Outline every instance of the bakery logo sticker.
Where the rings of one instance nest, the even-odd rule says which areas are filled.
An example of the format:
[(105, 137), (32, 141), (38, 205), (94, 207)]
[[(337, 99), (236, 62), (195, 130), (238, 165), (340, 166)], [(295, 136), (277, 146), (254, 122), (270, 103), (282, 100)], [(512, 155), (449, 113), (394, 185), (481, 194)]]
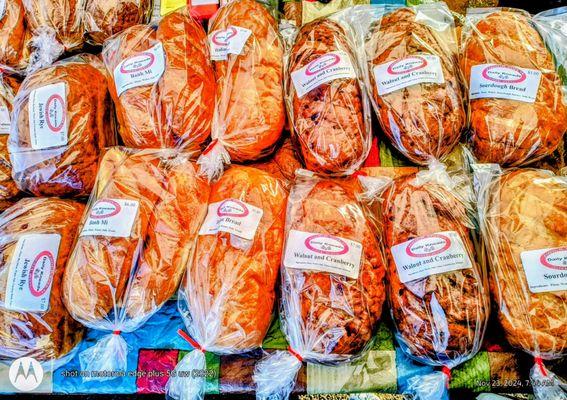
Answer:
[(406, 283), (415, 280), (425, 278), (432, 275), (458, 270), (471, 268), (472, 264), (462, 240), (458, 233), (453, 231), (447, 231), (416, 238), (394, 246), (390, 249), (394, 260), (401, 283)]
[(296, 230), (291, 230), (286, 241), (286, 246), (283, 263), (286, 268), (324, 272), (345, 276), (352, 279), (357, 279), (359, 274), (362, 257), (362, 244), (358, 242), (336, 236), (307, 232)]
[(217, 30), (208, 35), (211, 53), (211, 60), (218, 61), (227, 60), (229, 54), (240, 55), (242, 52), (247, 41), (253, 32), (248, 29), (236, 26), (230, 26), (223, 30)]
[(18, 392), (31, 392), (37, 389), (41, 384), (44, 378), (44, 371), (42, 366), (36, 359), (29, 357), (24, 357), (14, 360), (11, 364), (8, 373), (9, 381)]
[(567, 290), (567, 246), (527, 251), (522, 252), (520, 256), (530, 291), (536, 293), (562, 291)]
[(49, 85), (31, 91), (29, 97), (29, 122), (31, 138), (31, 145), (34, 150), (37, 150), (67, 145), (68, 139), (67, 105), (66, 96), (66, 83), (63, 82), (55, 84)]
[(82, 229), (80, 236), (95, 236), (118, 237), (130, 237), (134, 223), (138, 214), (139, 202), (135, 200), (119, 199), (100, 199), (93, 204), (88, 217)]
[(223, 232), (231, 234), (250, 241), (254, 238), (263, 214), (263, 210), (252, 205), (237, 199), (226, 199), (224, 201), (213, 203), (208, 206), (208, 212), (199, 232), (199, 235), (214, 235), (219, 232)]
[(15, 247), (10, 263), (5, 299), (5, 307), (9, 310), (31, 312), (44, 312), (48, 310), (53, 277), (55, 270), (61, 236), (57, 234), (31, 234), (20, 237)]
[(5, 105), (0, 105), (0, 135), (8, 135), (10, 132), (10, 128), (11, 122), (10, 113), (8, 107)]
[(132, 56), (123, 60), (118, 64), (114, 70), (114, 82), (119, 97), (123, 92), (136, 87), (149, 85), (153, 85), (160, 79), (164, 72), (165, 68), (165, 57), (162, 42), (145, 51)]
[(301, 68), (292, 72), (291, 77), (298, 98), (302, 97), (306, 94), (320, 86), (338, 79), (351, 79), (356, 78), (356, 72), (349, 56), (346, 52), (338, 51), (325, 54), (317, 58)]
[(412, 86), (419, 84), (443, 84), (445, 81), (440, 59), (437, 55), (421, 54), (419, 55), (413, 55), (400, 59), (381, 64), (374, 67), (373, 71), (378, 93), (380, 95), (384, 95)]
[(486, 98), (494, 98), (514, 100), (518, 101), (531, 103), (535, 102), (539, 88), (541, 77), (541, 72), (537, 70), (521, 68), (513, 66), (494, 64), (482, 64), (471, 67), (470, 87), (469, 96), (471, 100)]

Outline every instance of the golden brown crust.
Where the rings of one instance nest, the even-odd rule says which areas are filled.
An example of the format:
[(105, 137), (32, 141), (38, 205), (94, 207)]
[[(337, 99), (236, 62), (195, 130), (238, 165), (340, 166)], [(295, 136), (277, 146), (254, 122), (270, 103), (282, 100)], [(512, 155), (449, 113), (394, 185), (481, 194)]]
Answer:
[(46, 198), (40, 199), (29, 198), (21, 200), (3, 213), (0, 219), (0, 233), (4, 239), (0, 249), (0, 302), (4, 303), (10, 261), (19, 237), (26, 234), (57, 233), (61, 238), (49, 301), (49, 309), (45, 313), (9, 311), (0, 306), (0, 358), (17, 358), (27, 356), (43, 361), (59, 358), (70, 352), (79, 342), (83, 335), (83, 329), (68, 313), (62, 302), (62, 279), (75, 237), (84, 206), (75, 201)]
[(10, 67), (19, 67), (22, 62), (25, 34), (26, 34), (24, 22), (24, 8), (21, 0), (4, 0), (5, 7), (0, 18), (0, 64), (6, 65)]
[(260, 169), (269, 173), (280, 179), (290, 185), (294, 179), (296, 170), (303, 167), (290, 138), (285, 138), (284, 142), (281, 145), (267, 160), (251, 164), (251, 166)]
[(229, 152), (231, 158), (236, 161), (252, 161), (268, 155), (272, 152), (281, 135), (285, 120), (285, 116), (282, 85), (283, 75), (283, 50), (278, 33), (276, 21), (261, 4), (253, 0), (236, 0), (222, 7), (214, 17), (209, 32), (227, 29), (232, 24), (252, 31), (240, 55), (229, 54), (227, 61), (213, 61), (217, 86), (217, 102), (218, 124), (215, 128), (219, 139)]
[[(12, 178), (12, 168), (8, 150), (9, 128), (0, 133), (0, 201), (4, 201), (12, 199), (18, 196), (20, 192), (16, 184)], [(8, 75), (3, 75), (0, 79), (0, 107), (5, 107), (10, 112), (12, 111), (15, 95), (20, 85), (20, 80)], [(3, 126), (9, 122), (7, 121), (2, 121)], [(1, 204), (0, 209), (2, 209)]]
[(487, 210), (487, 234), (486, 241), (491, 263), (491, 288), (499, 309), (499, 319), (511, 344), (535, 355), (554, 358), (565, 355), (567, 351), (567, 291), (532, 293), (529, 288), (520, 255), (524, 251), (561, 247), (567, 245), (567, 181), (543, 170), (515, 170), (504, 174), (493, 183)]
[(531, 24), (529, 17), (519, 12), (499, 11), (490, 14), (469, 28), (469, 34), (464, 38), (461, 66), (467, 82), (470, 82), (471, 68), (476, 65), (485, 64), (500, 64), (537, 70), (542, 72), (539, 89), (534, 103), (492, 98), (470, 100), (470, 123), (472, 131), (472, 145), (475, 154), (480, 161), (499, 163), (504, 165), (519, 166), (541, 158), (551, 153), (557, 148), (564, 133), (567, 129), (567, 108), (564, 103), (561, 80), (556, 72), (552, 56), (538, 33)]

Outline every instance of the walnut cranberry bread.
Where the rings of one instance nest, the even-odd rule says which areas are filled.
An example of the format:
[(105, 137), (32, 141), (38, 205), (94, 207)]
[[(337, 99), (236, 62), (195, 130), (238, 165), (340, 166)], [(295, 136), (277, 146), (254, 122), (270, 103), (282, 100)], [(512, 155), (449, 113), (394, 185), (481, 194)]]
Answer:
[[(0, 359), (13, 359), (27, 356), (42, 361), (54, 360), (66, 356), (82, 339), (83, 329), (68, 313), (62, 301), (62, 279), (84, 207), (79, 202), (49, 198), (28, 198), (21, 200), (4, 212), (0, 217), (0, 233), (2, 237), (0, 248)], [(21, 277), (25, 277), (26, 283), (20, 287), (18, 282)]]
[(449, 154), (459, 141), (461, 134), (466, 122), (465, 96), (457, 61), (457, 51), (456, 36), (450, 12), (445, 6), (431, 5), (423, 5), (429, 9), (423, 13), (431, 15), (430, 19), (420, 18), (420, 8), (400, 8), (386, 14), (372, 25), (366, 37), (365, 48), (373, 104), (382, 128), (394, 146), (414, 163), (425, 164), (432, 158), (439, 159)]
[(39, 70), (27, 76), (16, 96), (12, 113), (13, 125), (8, 144), (12, 165), (14, 179), (19, 188), (36, 196), (83, 197), (89, 195), (94, 183), (98, 166), (100, 151), (107, 146), (114, 144), (114, 134), (111, 119), (111, 101), (107, 85), (107, 78), (101, 62), (93, 55), (80, 55), (59, 62), (50, 67)]
[(555, 69), (553, 58), (532, 22), (530, 16), (520, 11), (482, 10), (469, 13), (463, 34), (463, 51), (461, 57), (461, 68), (470, 87), (470, 120), (472, 148), (479, 161), (512, 166), (519, 166), (539, 159), (553, 152), (558, 146), (567, 128), (567, 110), (564, 100), (561, 80)]
[(13, 68), (19, 68), (22, 64), (22, 59), (24, 52), (24, 48), (26, 32), (24, 21), (24, 8), (21, 0), (4, 0), (0, 5), (0, 64)]
[(189, 14), (189, 10), (185, 8), (169, 14), (162, 19), (156, 29), (145, 25), (135, 25), (107, 41), (103, 50), (104, 61), (111, 77), (110, 90), (116, 105), (120, 134), (127, 147), (140, 148), (172, 148), (177, 147), (198, 149), (209, 136), (214, 109), (215, 82), (204, 30)]
[(371, 126), (369, 105), (362, 84), (362, 78), (350, 43), (342, 27), (331, 19), (323, 18), (304, 25), (299, 32), (292, 48), (287, 67), (286, 80), (286, 95), (293, 137), (307, 169), (320, 173), (338, 175), (352, 173), (362, 165), (370, 149), (371, 135)]

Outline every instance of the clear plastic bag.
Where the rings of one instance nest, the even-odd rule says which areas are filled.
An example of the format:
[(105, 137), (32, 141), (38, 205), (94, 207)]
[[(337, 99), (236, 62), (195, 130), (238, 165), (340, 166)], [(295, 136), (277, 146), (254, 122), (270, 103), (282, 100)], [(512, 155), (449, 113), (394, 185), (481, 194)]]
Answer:
[(290, 138), (285, 138), (282, 144), (277, 149), (272, 156), (265, 160), (250, 165), (254, 167), (268, 172), (291, 185), (294, 180), (296, 170), (302, 167), (300, 159), (296, 152), (292, 142)]
[(21, 0), (5, 0), (0, 4), (4, 7), (0, 7), (0, 65), (4, 65), (9, 67), (16, 68), (20, 67), (23, 60), (26, 32), (24, 20), (24, 8)]
[(235, 0), (220, 8), (210, 22), (209, 33), (209, 41), (217, 85), (216, 107), (212, 132), (212, 142), (199, 161), (202, 171), (210, 178), (219, 176), (222, 172), (223, 166), (232, 160), (240, 162), (257, 160), (272, 153), (281, 136), (285, 121), (285, 114), (282, 84), (283, 78), (283, 48), (278, 31), (277, 23), (264, 6), (253, 0)]
[(153, 4), (152, 0), (85, 0), (85, 9), (83, 17), (86, 35), (89, 42), (96, 45), (102, 45), (106, 39), (134, 25), (149, 23), (151, 17)]
[(8, 149), (8, 141), (10, 130), (11, 120), (11, 116), (15, 95), (21, 83), (17, 77), (5, 74), (0, 74), (0, 209), (7, 208), (2, 206), (5, 202), (15, 198), (20, 194), (19, 190), (11, 175), (12, 169)]
[(490, 312), (488, 285), (483, 254), (479, 245), (472, 186), (468, 177), (459, 171), (449, 173), (444, 165), (434, 161), (428, 169), (394, 179), (388, 184), (383, 184), (383, 193), (377, 196), (380, 201), (379, 215), (387, 254), (390, 309), (396, 330), (395, 336), (403, 352), (416, 361), (442, 369), (429, 375), (419, 376), (405, 383), (406, 392), (414, 395), (416, 399), (447, 399), (451, 369), (474, 357), (480, 349)]
[(286, 56), (287, 60), (285, 79), (286, 101), (293, 138), (307, 169), (321, 174), (334, 175), (349, 175), (356, 171), (364, 162), (369, 152), (372, 139), (370, 103), (364, 87), (362, 73), (358, 65), (352, 39), (342, 25), (330, 18), (322, 18), (305, 25), (298, 32), (293, 45)]
[(177, 399), (202, 399), (204, 395), (204, 382), (206, 367), (204, 350), (223, 355), (244, 353), (260, 347), (270, 325), (275, 298), (275, 288), (278, 275), (283, 244), (287, 191), (282, 181), (268, 173), (251, 167), (232, 166), (212, 186), (208, 204), (208, 213), (201, 227), (193, 261), (189, 263), (184, 280), (180, 288), (178, 306), (186, 326), (189, 336), (185, 336), (195, 349), (184, 357), (176, 367), (173, 375), (168, 381), (166, 391), (168, 396)]
[(276, 351), (270, 354), (256, 366), (254, 374), (258, 399), (287, 399), (292, 390), (302, 361), (333, 365), (354, 360), (359, 357), (369, 348), (386, 296), (384, 259), (369, 212), (357, 197), (360, 187), (356, 178), (340, 179), (320, 178), (303, 171), (298, 173), (289, 197), (286, 218), (286, 238), (281, 270), (280, 322), (290, 347), (287, 352)]
[(444, 159), (458, 143), (466, 124), (465, 97), (464, 86), (457, 61), (458, 51), (456, 30), (452, 14), (443, 2), (410, 7), (382, 6), (360, 6), (344, 12), (343, 17), (357, 33), (360, 50), (360, 63), (365, 69), (366, 85), (382, 129), (393, 145), (405, 156), (413, 162), (424, 165), (435, 159)]
[[(55, 366), (64, 364), (83, 337), (83, 328), (67, 312), (61, 298), (62, 282), (64, 272), (84, 209), (84, 205), (75, 201), (52, 198), (27, 198), (19, 201), (0, 216), (0, 258), (2, 262), (0, 269), (0, 360), (11, 360), (23, 357), (32, 357), (41, 362)], [(24, 282), (19, 281), (24, 276)]]
[(536, 21), (527, 13), (520, 10), (491, 8), (469, 10), (463, 32), (461, 67), (469, 88), (469, 121), (471, 132), (471, 145), (476, 157), (482, 162), (491, 162), (509, 166), (521, 166), (537, 160), (553, 152), (559, 144), (567, 128), (567, 107), (564, 100), (563, 85), (555, 67), (553, 57), (537, 29)]
[(113, 82), (110, 88), (116, 107), (120, 134), (126, 146), (136, 148), (182, 148), (190, 150), (198, 150), (210, 134), (214, 108), (215, 84), (213, 70), (209, 57), (206, 34), (201, 26), (190, 16), (188, 8), (182, 8), (162, 18), (158, 26), (137, 25), (130, 28), (106, 41), (103, 51), (103, 58)]
[(503, 171), (495, 164), (477, 164), (475, 168), (481, 227), (490, 265), (491, 290), (498, 307), (498, 318), (510, 344), (531, 354), (535, 360), (530, 376), (537, 399), (564, 399), (567, 395), (564, 382), (562, 390), (559, 378), (545, 368), (543, 361), (564, 357), (567, 353), (567, 261), (567, 177), (554, 175), (551, 171), (536, 169), (512, 169)]
[[(200, 223), (205, 215), (209, 188), (207, 182), (197, 176), (195, 165), (190, 160), (190, 155), (169, 150), (136, 150), (114, 147), (106, 152), (102, 160), (95, 186), (79, 229), (80, 233), (69, 260), (64, 278), (62, 295), (66, 306), (73, 317), (87, 327), (110, 332), (94, 346), (80, 354), (81, 369), (93, 372), (125, 371), (128, 347), (120, 333), (134, 331), (156, 312), (176, 291), (187, 263), (192, 256)], [(109, 375), (97, 376), (90, 374), (91, 379), (108, 379)]]
[(101, 150), (106, 147), (115, 143), (115, 135), (111, 117), (112, 105), (107, 85), (107, 78), (104, 67), (98, 58), (91, 55), (83, 54), (62, 61), (28, 75), (22, 84), (15, 98), (11, 118), (11, 128), (8, 143), (14, 181), (21, 190), (37, 196), (84, 197), (90, 195), (95, 179)]

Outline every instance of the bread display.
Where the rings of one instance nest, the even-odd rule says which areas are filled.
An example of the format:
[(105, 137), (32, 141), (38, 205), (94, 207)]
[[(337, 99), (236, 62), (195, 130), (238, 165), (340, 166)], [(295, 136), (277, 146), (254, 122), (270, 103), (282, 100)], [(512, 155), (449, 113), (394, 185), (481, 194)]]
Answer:
[(85, 0), (84, 24), (86, 33), (90, 42), (94, 44), (102, 45), (106, 39), (132, 26), (139, 24), (147, 23), (151, 15), (152, 9), (152, 0)]
[(353, 49), (342, 27), (337, 23), (324, 17), (304, 25), (299, 32), (292, 48), (287, 67), (286, 80), (286, 97), (293, 137), (307, 169), (325, 174), (342, 175), (354, 172), (364, 161), (369, 151), (371, 139), (370, 109), (362, 83), (362, 76), (357, 64)]
[(481, 11), (467, 16), (468, 21), (463, 34), (463, 51), (461, 55), (461, 67), (470, 91), (470, 121), (472, 150), (481, 162), (490, 162), (510, 166), (520, 166), (542, 158), (551, 153), (557, 148), (567, 128), (567, 109), (564, 101), (561, 79), (556, 71), (553, 58), (532, 22), (529, 15), (519, 11), (489, 10), (485, 12)]
[(12, 111), (15, 95), (20, 85), (20, 80), (10, 75), (4, 75), (0, 77), (0, 208), (5, 208), (1, 204), (18, 196), (19, 190), (16, 184), (12, 178), (12, 169), (8, 149), (8, 142), (10, 130), (11, 118), (10, 114)]
[(427, 164), (432, 158), (440, 159), (449, 154), (459, 141), (466, 122), (465, 101), (466, 99), (457, 61), (457, 45), (454, 25), (445, 23), (436, 25), (436, 19), (453, 21), (447, 7), (440, 6), (432, 10), (424, 10), (423, 14), (431, 14), (429, 19), (419, 17), (422, 13), (419, 8), (401, 8), (386, 14), (372, 25), (366, 37), (365, 50), (368, 67), (369, 82), (374, 108), (384, 132), (394, 146), (414, 163)]
[(561, 274), (566, 270), (567, 252), (567, 180), (548, 171), (531, 169), (507, 171), (494, 180), (488, 188), (488, 200), (485, 211), (485, 241), (488, 251), (490, 264), (491, 288), (498, 307), (498, 317), (508, 340), (512, 345), (544, 359), (561, 357), (567, 353), (567, 281)]
[(21, 66), (24, 49), (26, 31), (24, 21), (24, 8), (21, 0), (3, 0), (3, 8), (0, 8), (0, 64), (10, 67), (17, 67)]
[(482, 265), (478, 263), (472, 237), (472, 231), (475, 225), (470, 218), (470, 207), (456, 191), (443, 182), (425, 178), (419, 173), (396, 179), (383, 195), (382, 215), (385, 244), (387, 253), (390, 308), (397, 332), (398, 341), (405, 352), (424, 363), (452, 368), (475, 355), (480, 347), (489, 314), (489, 296)]
[[(63, 304), (61, 294), (63, 276), (84, 206), (78, 202), (51, 198), (28, 198), (21, 200), (4, 212), (0, 217), (0, 233), (2, 237), (0, 248), (0, 359), (8, 360), (23, 357), (32, 357), (39, 361), (55, 360), (65, 356), (79, 343), (83, 335), (83, 329), (68, 313)], [(20, 284), (20, 277), (25, 277), (24, 283)]]
[(296, 170), (302, 167), (300, 159), (296, 152), (292, 142), (290, 138), (286, 138), (281, 145), (274, 153), (274, 154), (267, 159), (250, 165), (261, 170), (268, 172), (278, 178), (290, 184), (294, 181)]
[(114, 144), (114, 135), (111, 119), (111, 101), (107, 86), (107, 79), (101, 62), (94, 56), (82, 55), (70, 58), (35, 72), (27, 76), (16, 96), (12, 115), (13, 125), (8, 144), (12, 165), (14, 180), (20, 189), (37, 196), (83, 197), (88, 196), (93, 186), (97, 171), (100, 151), (105, 147)]
[(198, 149), (209, 136), (214, 109), (215, 80), (206, 43), (207, 39), (203, 28), (189, 16), (189, 9), (185, 8), (164, 16), (156, 29), (145, 25), (136, 25), (107, 41), (104, 46), (103, 57), (111, 78), (110, 90), (116, 105), (120, 134), (125, 145), (136, 148), (184, 148), (193, 150)]

